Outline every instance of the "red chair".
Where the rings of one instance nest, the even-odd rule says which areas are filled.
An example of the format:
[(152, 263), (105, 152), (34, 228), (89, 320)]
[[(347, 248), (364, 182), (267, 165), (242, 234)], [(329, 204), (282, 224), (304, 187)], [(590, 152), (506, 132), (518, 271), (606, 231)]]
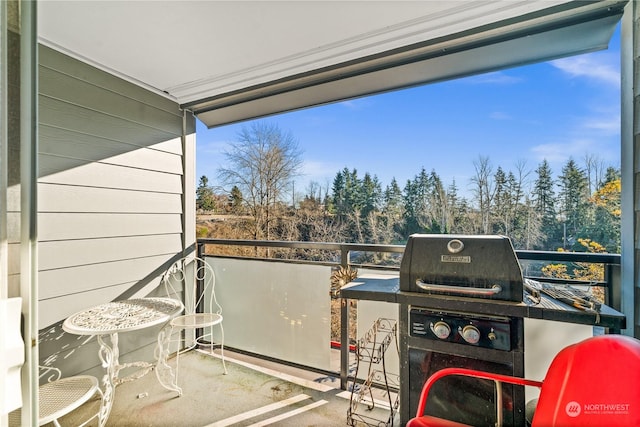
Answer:
[[(461, 368), (446, 368), (438, 371), (425, 382), (421, 394), (416, 416), (407, 423), (406, 427), (460, 427), (464, 424), (424, 414), (430, 389), (438, 379), (451, 375), (457, 375), (492, 380), (498, 385), (503, 383), (539, 387), (540, 394), (532, 422), (532, 427), (571, 426), (591, 426), (596, 427), (613, 426), (640, 426), (640, 340), (620, 335), (603, 335), (590, 338), (565, 348), (556, 355), (549, 368), (543, 382)], [(496, 411), (499, 422), (502, 418), (500, 401), (498, 398)]]

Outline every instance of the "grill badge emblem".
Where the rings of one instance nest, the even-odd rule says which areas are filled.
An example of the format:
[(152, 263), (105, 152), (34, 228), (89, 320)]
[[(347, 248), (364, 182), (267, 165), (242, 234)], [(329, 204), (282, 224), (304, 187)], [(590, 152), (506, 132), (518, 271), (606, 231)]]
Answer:
[(469, 256), (465, 256), (445, 255), (441, 255), (441, 262), (456, 263), (471, 263), (471, 257)]

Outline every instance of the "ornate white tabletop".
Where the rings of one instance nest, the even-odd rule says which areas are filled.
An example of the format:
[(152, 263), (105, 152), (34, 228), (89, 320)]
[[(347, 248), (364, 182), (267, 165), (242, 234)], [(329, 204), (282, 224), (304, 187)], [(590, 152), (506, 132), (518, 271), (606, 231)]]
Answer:
[(100, 335), (137, 330), (165, 323), (183, 310), (183, 304), (179, 301), (169, 298), (140, 298), (106, 303), (86, 309), (72, 315), (65, 320), (62, 327), (67, 332), (79, 335)]
[[(163, 330), (158, 333), (155, 364), (144, 361), (119, 363), (118, 333), (134, 331), (166, 324), (184, 309), (183, 303), (175, 299), (154, 297), (124, 300), (106, 303), (80, 311), (68, 317), (63, 323), (62, 327), (64, 331), (78, 335), (95, 335), (100, 346), (98, 355), (106, 371), (102, 381), (103, 393), (100, 410), (100, 427), (104, 427), (113, 405), (116, 385), (137, 379), (155, 368), (160, 382), (164, 387), (170, 390), (181, 391), (175, 382), (175, 375), (166, 360), (170, 349), (164, 347), (166, 334)], [(138, 368), (138, 372), (123, 378), (119, 377), (120, 371), (126, 368)], [(108, 335), (110, 343), (103, 338)]]

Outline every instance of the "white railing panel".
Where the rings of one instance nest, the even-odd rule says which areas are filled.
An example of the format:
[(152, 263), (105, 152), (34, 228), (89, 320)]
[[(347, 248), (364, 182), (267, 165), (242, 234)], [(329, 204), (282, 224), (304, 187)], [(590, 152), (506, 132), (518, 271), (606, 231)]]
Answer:
[(326, 370), (330, 370), (330, 329), (331, 323), (330, 300), (330, 266), (288, 264), (273, 262), (228, 259), (207, 257), (216, 275), (216, 295), (223, 309), (224, 342), (226, 346), (303, 365)]

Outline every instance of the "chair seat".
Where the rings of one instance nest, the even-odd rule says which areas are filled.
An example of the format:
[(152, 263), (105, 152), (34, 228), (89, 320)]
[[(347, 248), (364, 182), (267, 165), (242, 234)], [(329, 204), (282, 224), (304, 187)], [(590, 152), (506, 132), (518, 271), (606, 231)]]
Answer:
[[(39, 424), (40, 426), (51, 422), (73, 411), (85, 403), (99, 391), (99, 382), (94, 376), (80, 375), (61, 379), (52, 382), (46, 383), (39, 387)], [(19, 409), (9, 414), (9, 425), (20, 425), (21, 421), (21, 412)]]
[(189, 314), (178, 316), (171, 320), (171, 326), (183, 328), (199, 328), (211, 326), (221, 323), (223, 319), (222, 315), (214, 313), (197, 313), (193, 314)]
[(406, 427), (470, 427), (470, 426), (456, 422), (431, 416), (426, 415), (421, 417), (411, 419), (406, 425)]

